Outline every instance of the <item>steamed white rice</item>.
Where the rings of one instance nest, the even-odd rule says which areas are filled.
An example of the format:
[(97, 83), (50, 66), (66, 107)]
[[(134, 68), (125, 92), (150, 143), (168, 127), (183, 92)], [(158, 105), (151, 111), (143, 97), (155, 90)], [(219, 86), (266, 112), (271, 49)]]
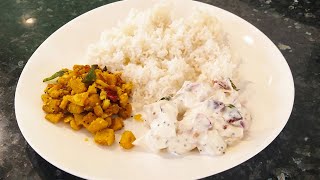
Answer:
[(158, 5), (153, 8), (142, 12), (132, 11), (126, 19), (115, 27), (102, 33), (100, 41), (90, 46), (88, 56), (91, 63), (96, 63), (102, 66), (107, 66), (110, 71), (122, 71), (125, 79), (133, 82), (134, 86), (132, 98), (133, 107), (137, 110), (143, 106), (141, 105), (152, 103), (165, 96), (176, 93), (181, 87), (185, 81), (211, 82), (213, 80), (222, 80), (232, 77), (235, 66), (232, 60), (230, 49), (225, 39), (218, 20), (209, 12), (201, 10), (195, 10), (190, 16), (183, 18), (176, 18), (174, 13), (168, 5)]

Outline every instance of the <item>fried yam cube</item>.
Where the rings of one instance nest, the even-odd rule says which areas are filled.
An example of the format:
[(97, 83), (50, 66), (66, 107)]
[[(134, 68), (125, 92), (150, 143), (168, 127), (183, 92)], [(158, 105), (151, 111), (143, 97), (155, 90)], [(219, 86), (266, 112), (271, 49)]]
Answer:
[(113, 144), (115, 140), (115, 134), (113, 129), (106, 129), (99, 131), (95, 134), (94, 138), (95, 142), (102, 145), (106, 145), (109, 146)]
[(134, 135), (131, 131), (124, 131), (122, 135), (119, 143), (121, 147), (123, 147), (125, 149), (131, 149), (134, 145), (132, 144), (136, 139)]

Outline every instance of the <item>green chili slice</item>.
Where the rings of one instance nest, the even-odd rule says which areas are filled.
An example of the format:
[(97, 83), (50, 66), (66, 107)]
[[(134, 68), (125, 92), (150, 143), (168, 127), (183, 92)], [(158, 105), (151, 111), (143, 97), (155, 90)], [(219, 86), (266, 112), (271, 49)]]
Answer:
[(49, 81), (55, 79), (55, 78), (63, 76), (66, 71), (67, 73), (67, 70), (61, 70), (55, 73), (51, 76), (44, 79), (43, 78), (43, 82)]
[(98, 65), (92, 65), (91, 68), (88, 73), (82, 81), (84, 83), (88, 84), (94, 82), (96, 79), (95, 69), (99, 68), (98, 67)]

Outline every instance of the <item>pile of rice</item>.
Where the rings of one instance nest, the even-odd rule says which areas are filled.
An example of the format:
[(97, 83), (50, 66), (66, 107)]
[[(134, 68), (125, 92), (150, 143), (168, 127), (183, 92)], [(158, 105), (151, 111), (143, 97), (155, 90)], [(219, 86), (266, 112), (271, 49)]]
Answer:
[(143, 12), (131, 11), (127, 19), (120, 23), (115, 28), (106, 31), (102, 33), (100, 41), (90, 46), (88, 52), (89, 62), (103, 66), (107, 66), (109, 71), (122, 71), (125, 79), (133, 82), (134, 86), (132, 103), (135, 110), (137, 110), (146, 104), (152, 103), (165, 96), (176, 93), (181, 87), (185, 81), (206, 81), (219, 80), (231, 78), (235, 65), (232, 61), (230, 50), (218, 21), (213, 15), (204, 10), (195, 10), (190, 16), (183, 18), (176, 18), (170, 5), (161, 4)]

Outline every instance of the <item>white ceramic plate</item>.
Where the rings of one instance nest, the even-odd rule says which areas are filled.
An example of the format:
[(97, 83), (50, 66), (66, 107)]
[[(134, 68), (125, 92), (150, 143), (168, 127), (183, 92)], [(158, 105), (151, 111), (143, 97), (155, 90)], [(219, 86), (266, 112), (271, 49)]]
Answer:
[[(41, 108), (42, 104), (40, 97), (46, 85), (41, 82), (43, 78), (64, 67), (70, 68), (75, 64), (85, 63), (84, 56), (88, 45), (98, 40), (102, 31), (113, 26), (120, 20), (124, 18), (132, 7), (141, 10), (152, 6), (155, 2), (151, 0), (127, 0), (106, 5), (84, 14), (66, 24), (49, 37), (36, 51), (29, 60), (22, 73), (17, 86), (15, 100), (15, 106), (17, 121), (23, 135), (32, 148), (45, 159), (57, 167), (72, 174), (85, 178), (94, 179), (153, 179), (192, 179), (206, 177), (229, 169), (247, 160), (257, 154), (273, 141), (286, 124), (292, 109), (294, 97), (294, 86), (292, 76), (286, 61), (275, 45), (259, 30), (244, 20), (233, 14), (213, 6), (197, 2), (177, 0), (178, 8), (176, 12), (183, 16), (189, 13), (192, 7), (199, 6), (210, 9), (222, 23), (224, 30), (228, 33), (231, 46), (244, 60), (242, 67), (242, 74), (246, 80), (254, 82), (254, 92), (249, 99), (249, 105), (253, 118), (253, 123), (248, 135), (245, 140), (230, 148), (225, 155), (216, 157), (201, 156), (196, 154), (180, 158), (167, 158), (135, 149), (124, 151), (117, 146), (104, 148), (95, 144), (89, 134), (84, 131), (74, 132), (69, 127), (53, 125), (44, 119), (44, 114)], [(84, 141), (85, 137), (89, 137), (89, 141)]]

